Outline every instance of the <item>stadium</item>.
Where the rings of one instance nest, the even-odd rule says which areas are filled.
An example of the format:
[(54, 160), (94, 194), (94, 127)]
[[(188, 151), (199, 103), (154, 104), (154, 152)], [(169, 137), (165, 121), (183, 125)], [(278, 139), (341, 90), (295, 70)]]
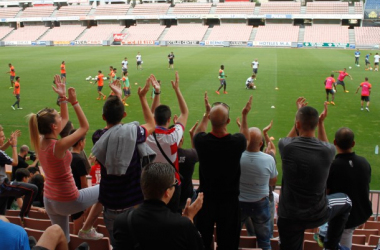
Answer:
[[(128, 99), (127, 116), (122, 122), (143, 121), (144, 117), (137, 93), (138, 87), (143, 87), (151, 73), (161, 80), (161, 102), (172, 107), (172, 114), (181, 114), (170, 81), (175, 79), (175, 71), (179, 72), (181, 89), (189, 109), (189, 116), (184, 135), (184, 148), (191, 148), (191, 139), (187, 132), (196, 122), (201, 120), (204, 112), (204, 92), (208, 93), (210, 102), (226, 102), (230, 107), (228, 133), (240, 132), (235, 123), (248, 99), (252, 95), (252, 109), (248, 118), (248, 125), (263, 128), (273, 120), (273, 127), (269, 133), (276, 147), (280, 139), (286, 136), (294, 125), (295, 103), (299, 96), (305, 97), (309, 105), (322, 112), (326, 98), (323, 82), (334, 71), (340, 71), (346, 68), (353, 80), (345, 78), (347, 93), (338, 84), (335, 99), (335, 106), (329, 105), (325, 126), (329, 142), (333, 142), (335, 132), (341, 127), (349, 127), (354, 131), (356, 143), (354, 149), (357, 154), (365, 157), (372, 166), (372, 176), (370, 185), (373, 215), (369, 220), (377, 220), (379, 212), (380, 174), (378, 148), (380, 135), (379, 128), (379, 72), (366, 70), (365, 56), (371, 53), (370, 64), (374, 68), (374, 55), (380, 51), (380, 4), (379, 0), (357, 1), (205, 1), (121, 1), (55, 0), (28, 1), (0, 1), (0, 35), (1, 67), (4, 73), (8, 71), (8, 62), (15, 67), (16, 75), (21, 78), (21, 110), (10, 109), (15, 100), (9, 81), (9, 74), (1, 74), (1, 124), (7, 137), (18, 128), (22, 133), (17, 145), (30, 145), (28, 123), (24, 120), (28, 114), (46, 107), (56, 108), (57, 95), (51, 90), (53, 76), (60, 73), (61, 62), (66, 61), (67, 86), (75, 88), (81, 105), (90, 125), (85, 150), (89, 155), (92, 147), (91, 135), (98, 129), (106, 125), (101, 116), (104, 100), (96, 100), (97, 92), (94, 80), (100, 69), (106, 77), (111, 65), (118, 69), (117, 76), (122, 77), (121, 60), (128, 58), (128, 74), (131, 84), (131, 95)], [(377, 244), (380, 227), (367, 223), (354, 232), (353, 249), (367, 249)], [(360, 110), (360, 94), (354, 93), (366, 77), (372, 85), (370, 112)], [(252, 63), (256, 58), (260, 64), (256, 81), (257, 90), (245, 90), (245, 80), (252, 75)], [(228, 94), (215, 94), (219, 86), (218, 71), (222, 64), (225, 68)], [(240, 248), (256, 248), (256, 241), (244, 229), (241, 233)], [(34, 221), (26, 227), (28, 233), (39, 238), (47, 225), (40, 226)], [(304, 235), (304, 249), (315, 249), (314, 229)], [(276, 158), (278, 172), (277, 191), (281, 191), (282, 163), (278, 152)], [(101, 217), (95, 225), (99, 233), (108, 234)], [(101, 239), (93, 249), (108, 249), (110, 241)], [(170, 52), (174, 52), (174, 70), (168, 69), (168, 56)], [(138, 52), (142, 55), (142, 71), (135, 67)], [(21, 224), (16, 214), (8, 210), (7, 215), (15, 223)], [(80, 126), (71, 107), (69, 111), (74, 127)], [(193, 177), (194, 184), (198, 185), (199, 175), (197, 163)], [(29, 217), (46, 220), (50, 219), (32, 211)], [(354, 62), (357, 48), (361, 52), (358, 66)], [(278, 249), (278, 239), (271, 239), (272, 249)], [(73, 237), (70, 249), (82, 241)], [(154, 90), (150, 90), (147, 96), (149, 105), (153, 102), (149, 97)], [(112, 91), (105, 87), (102, 92), (107, 95)], [(276, 227), (273, 236), (279, 236)], [(5, 153), (12, 155), (10, 148)], [(8, 165), (7, 172), (12, 170)]]

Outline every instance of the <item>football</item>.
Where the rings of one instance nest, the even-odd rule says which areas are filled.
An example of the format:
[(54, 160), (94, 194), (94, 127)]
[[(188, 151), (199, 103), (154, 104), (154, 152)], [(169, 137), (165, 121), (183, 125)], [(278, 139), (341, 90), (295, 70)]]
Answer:
[(332, 91), (335, 95), (336, 91), (335, 88), (334, 90), (333, 88)]
[(251, 87), (254, 89), (256, 89), (256, 86)]
[(352, 69), (351, 65), (349, 68), (350, 69)]

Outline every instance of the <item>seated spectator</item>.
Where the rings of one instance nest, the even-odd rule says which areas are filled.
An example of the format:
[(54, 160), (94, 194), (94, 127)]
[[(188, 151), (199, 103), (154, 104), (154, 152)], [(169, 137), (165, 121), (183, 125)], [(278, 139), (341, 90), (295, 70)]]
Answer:
[(202, 206), (203, 198), (203, 193), (199, 193), (197, 200), (191, 206), (189, 198), (182, 216), (177, 213), (172, 213), (167, 206), (174, 193), (174, 189), (178, 187), (178, 182), (175, 176), (175, 170), (169, 163), (151, 163), (144, 167), (141, 177), (141, 186), (144, 197), (144, 203), (137, 208), (131, 210), (116, 217), (114, 224), (114, 237), (115, 241), (114, 250), (125, 250), (138, 248), (139, 249), (171, 249), (182, 250), (186, 249), (191, 250), (203, 249), (203, 244), (199, 233), (193, 223), (193, 218)]
[(36, 175), (40, 174), (39, 168), (37, 167), (29, 167), (27, 168), (30, 173), (30, 175), (31, 179), (34, 175)]
[[(11, 181), (15, 180), (15, 173), (17, 170), (18, 169), (23, 168), (34, 167), (37, 165), (38, 161), (38, 157), (37, 157), (34, 155), (33, 159), (30, 158), (30, 156), (28, 156), (29, 151), (29, 147), (26, 145), (22, 145), (20, 148), (20, 150), (18, 156), (18, 165), (16, 166), (12, 166), (12, 174)], [(26, 161), (30, 161), (29, 160), (33, 160), (33, 163), (29, 165)]]
[(35, 185), (38, 187), (38, 191), (36, 196), (33, 202), (33, 206), (38, 207), (44, 207), (43, 195), (44, 191), (44, 181), (45, 183), (44, 177), (40, 174), (35, 174), (34, 176), (30, 178), (30, 183)]

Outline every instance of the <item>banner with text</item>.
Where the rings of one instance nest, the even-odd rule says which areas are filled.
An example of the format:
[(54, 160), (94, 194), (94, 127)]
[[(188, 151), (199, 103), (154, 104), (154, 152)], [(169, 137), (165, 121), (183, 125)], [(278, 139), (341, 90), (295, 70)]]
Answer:
[(269, 47), (291, 47), (291, 42), (271, 42), (267, 41), (269, 42), (263, 41), (252, 41), (252, 46), (256, 46)]
[(114, 43), (115, 42), (122, 42), (126, 36), (128, 34), (117, 33), (119, 34), (113, 34)]
[(304, 42), (303, 45), (305, 47), (338, 47), (342, 48), (345, 47), (349, 47), (349, 43), (316, 43), (308, 42)]
[(155, 43), (155, 41), (153, 40), (135, 40), (131, 41), (122, 41), (122, 44), (129, 45), (154, 45)]
[(167, 43), (167, 45), (199, 45), (199, 41), (189, 41), (181, 40), (175, 41), (175, 40), (173, 41), (166, 41)]

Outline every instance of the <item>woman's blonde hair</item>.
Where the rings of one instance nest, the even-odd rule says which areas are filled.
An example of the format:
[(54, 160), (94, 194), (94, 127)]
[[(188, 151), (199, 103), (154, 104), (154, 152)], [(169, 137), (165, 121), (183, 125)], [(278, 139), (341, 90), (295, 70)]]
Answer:
[(31, 144), (32, 146), (35, 150), (37, 153), (40, 149), (40, 135), (44, 135), (52, 133), (51, 123), (52, 124), (56, 123), (55, 122), (55, 118), (54, 109), (49, 108), (45, 108), (41, 110), (36, 114), (32, 113), (28, 115), (29, 125), (29, 131)]

